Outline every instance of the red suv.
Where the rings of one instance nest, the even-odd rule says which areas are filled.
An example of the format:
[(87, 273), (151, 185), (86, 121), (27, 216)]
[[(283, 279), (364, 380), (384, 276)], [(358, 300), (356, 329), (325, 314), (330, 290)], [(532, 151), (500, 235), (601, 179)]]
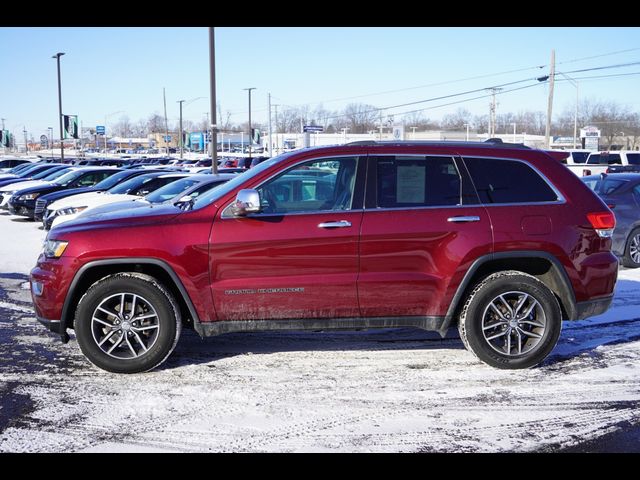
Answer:
[(130, 373), (150, 370), (164, 361), (174, 349), (183, 325), (193, 328), (203, 337), (238, 331), (390, 327), (415, 327), (445, 333), (457, 324), (463, 344), (481, 360), (497, 368), (526, 368), (540, 363), (554, 347), (560, 334), (562, 320), (580, 319), (602, 313), (611, 305), (619, 262), (611, 252), (611, 236), (616, 222), (607, 205), (570, 171), (547, 153), (519, 145), (463, 142), (417, 143), (358, 142), (346, 145), (305, 149), (274, 157), (193, 200), (189, 211), (170, 204), (81, 218), (49, 231), (44, 250), (30, 276), (32, 296), (38, 320), (68, 341), (67, 329), (71, 327), (84, 354), (98, 367), (113, 372)]

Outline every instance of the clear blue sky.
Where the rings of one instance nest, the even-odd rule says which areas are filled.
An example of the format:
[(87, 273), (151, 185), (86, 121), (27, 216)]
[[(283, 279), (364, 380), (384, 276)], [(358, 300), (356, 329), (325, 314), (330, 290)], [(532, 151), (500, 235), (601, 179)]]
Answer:
[[(555, 48), (558, 71), (567, 72), (572, 78), (639, 73), (640, 65), (569, 74), (574, 70), (640, 62), (640, 28), (634, 27), (356, 27), (217, 27), (216, 32), (217, 97), (223, 112), (232, 111), (232, 123), (245, 122), (248, 110), (247, 87), (257, 87), (252, 93), (252, 116), (254, 121), (267, 122), (267, 93), (271, 93), (275, 104), (295, 106), (308, 104), (313, 109), (321, 103), (325, 109), (340, 110), (348, 103), (357, 102), (382, 107), (408, 103), (548, 75), (551, 50)], [(63, 87), (63, 114), (78, 114), (84, 126), (103, 125), (108, 114), (107, 125), (116, 123), (125, 113), (133, 123), (154, 113), (163, 114), (162, 91), (166, 87), (168, 118), (174, 124), (180, 115), (177, 100), (206, 97), (184, 105), (183, 117), (199, 123), (208, 111), (209, 79), (208, 34), (207, 27), (95, 27), (89, 28), (67, 27), (1, 27), (0, 39), (4, 51), (0, 59), (0, 117), (6, 118), (6, 128), (21, 133), (24, 125), (37, 138), (51, 126), (58, 132), (57, 77), (54, 53), (67, 52), (61, 59)], [(580, 99), (611, 100), (640, 112), (640, 74), (605, 78), (579, 80)], [(547, 111), (548, 85), (540, 85), (498, 96), (498, 114), (526, 110)], [(488, 114), (488, 97), (444, 107), (432, 107), (469, 97), (454, 98), (389, 109), (391, 115), (427, 107), (423, 115), (435, 120), (462, 107), (476, 114)], [(574, 107), (576, 88), (558, 76), (554, 96), (554, 115)], [(503, 88), (509, 89), (538, 83), (530, 80)], [(468, 97), (488, 94), (482, 91)]]

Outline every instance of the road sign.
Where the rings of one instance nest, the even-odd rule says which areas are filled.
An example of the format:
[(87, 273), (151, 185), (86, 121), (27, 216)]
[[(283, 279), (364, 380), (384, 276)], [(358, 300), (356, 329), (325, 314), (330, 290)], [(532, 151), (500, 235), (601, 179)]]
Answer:
[(167, 142), (171, 142), (171, 136), (169, 135), (165, 136), (164, 137), (164, 141)]
[(101, 135), (105, 135), (106, 131), (106, 130), (105, 126), (101, 126), (99, 125), (97, 126), (96, 127), (96, 134)]
[(321, 132), (323, 131), (323, 127), (322, 126), (312, 125), (304, 125), (303, 128), (303, 132)]
[(42, 148), (48, 148), (48, 142), (49, 144), (48, 137), (45, 135), (41, 135), (40, 137), (40, 141)]

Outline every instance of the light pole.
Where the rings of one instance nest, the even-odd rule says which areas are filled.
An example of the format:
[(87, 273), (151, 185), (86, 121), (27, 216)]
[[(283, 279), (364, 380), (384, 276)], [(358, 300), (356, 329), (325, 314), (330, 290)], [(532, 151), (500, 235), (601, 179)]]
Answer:
[(104, 152), (106, 156), (107, 150), (107, 118), (116, 114), (120, 113), (124, 113), (124, 111), (117, 111), (105, 115), (105, 120), (104, 124), (105, 130), (104, 136), (105, 152)]
[(252, 156), (252, 151), (251, 147), (253, 138), (252, 135), (251, 111), (251, 91), (257, 88), (255, 87), (251, 87), (242, 89), (248, 91), (248, 102), (249, 112), (248, 116), (249, 124), (249, 158), (253, 157)]
[(25, 126), (23, 126), (23, 131), (25, 142), (25, 154), (28, 155), (28, 144), (27, 133), (28, 133)]
[(52, 134), (53, 129), (52, 127), (48, 127), (49, 135), (49, 147), (52, 152), (53, 147)]
[(511, 124), (513, 127), (513, 143), (516, 143), (516, 123), (511, 123)]
[(576, 104), (574, 114), (574, 129), (573, 144), (573, 148), (576, 149), (577, 147), (577, 122), (578, 112), (579, 90), (579, 86), (578, 82), (574, 79), (565, 74), (561, 72), (557, 72), (561, 75), (571, 83), (576, 89)]
[(183, 129), (182, 124), (183, 126), (182, 119), (182, 104), (186, 101), (184, 100), (180, 100), (176, 102), (180, 104), (180, 114), (179, 127), (179, 131), (180, 155), (180, 159), (184, 158), (183, 157)]
[(412, 127), (408, 127), (412, 129), (412, 139), (415, 140), (415, 132), (417, 128), (417, 126), (410, 126)]
[(63, 52), (59, 52), (50, 58), (55, 58), (57, 61), (57, 70), (58, 86), (59, 108), (59, 127), (60, 131), (61, 153), (61, 162), (65, 163), (64, 160), (63, 123), (62, 109), (61, 90), (61, 84), (60, 61), (60, 57), (66, 53)]
[(464, 127), (466, 127), (466, 140), (468, 143), (469, 139), (469, 125), (470, 124), (466, 123), (465, 122)]

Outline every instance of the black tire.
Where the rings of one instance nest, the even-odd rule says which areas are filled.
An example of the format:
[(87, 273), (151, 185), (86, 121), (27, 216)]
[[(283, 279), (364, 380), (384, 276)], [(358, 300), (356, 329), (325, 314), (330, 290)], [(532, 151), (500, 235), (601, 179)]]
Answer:
[(560, 307), (552, 291), (535, 277), (519, 271), (505, 271), (490, 275), (478, 284), (468, 296), (458, 322), (459, 333), (465, 347), (479, 359), (490, 366), (503, 369), (518, 369), (529, 368), (542, 362), (554, 348), (560, 335), (562, 324), (562, 315)]
[(637, 228), (632, 231), (627, 240), (625, 247), (624, 254), (621, 259), (622, 265), (628, 268), (640, 268), (640, 228)]
[(118, 273), (99, 280), (90, 287), (81, 299), (76, 310), (74, 326), (78, 343), (82, 351), (91, 363), (104, 370), (115, 373), (138, 373), (148, 371), (158, 366), (171, 354), (177, 343), (181, 330), (181, 319), (177, 304), (171, 293), (151, 276), (137, 273)]

